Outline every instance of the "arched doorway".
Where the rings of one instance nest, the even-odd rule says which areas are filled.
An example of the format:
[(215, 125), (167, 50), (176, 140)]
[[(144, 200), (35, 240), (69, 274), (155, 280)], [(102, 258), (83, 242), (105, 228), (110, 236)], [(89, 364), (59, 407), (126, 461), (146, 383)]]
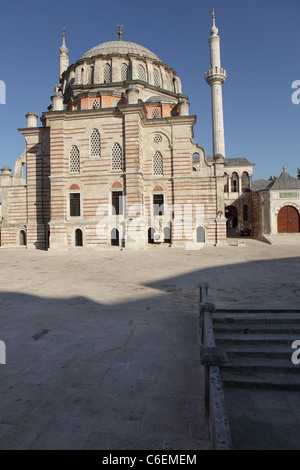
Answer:
[(75, 246), (83, 246), (83, 237), (82, 230), (80, 229), (76, 229), (75, 234)]
[(21, 230), (20, 233), (20, 245), (22, 246), (26, 246), (26, 232), (23, 230)]
[(115, 228), (114, 227), (111, 231), (111, 246), (119, 246), (119, 230)]
[(153, 244), (154, 242), (154, 236), (156, 231), (155, 228), (151, 227), (148, 230), (148, 242), (149, 244)]
[(234, 236), (236, 235), (238, 223), (238, 212), (236, 207), (231, 205), (232, 206), (227, 206), (225, 209), (225, 216), (227, 220), (226, 227), (227, 225), (227, 236), (233, 235)]
[(197, 228), (196, 235), (196, 239), (197, 243), (204, 243), (205, 241), (205, 230), (203, 226), (198, 226)]
[(297, 209), (291, 206), (285, 206), (280, 209), (280, 210), (278, 214), (277, 221), (278, 229), (278, 233), (298, 233), (299, 231), (299, 213)]

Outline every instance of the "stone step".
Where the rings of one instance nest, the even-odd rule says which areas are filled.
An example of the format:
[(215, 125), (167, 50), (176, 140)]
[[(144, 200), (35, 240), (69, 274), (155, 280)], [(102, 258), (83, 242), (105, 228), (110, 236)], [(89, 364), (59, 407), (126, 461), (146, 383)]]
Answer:
[(267, 344), (241, 345), (235, 345), (230, 344), (222, 346), (225, 351), (229, 359), (233, 358), (242, 357), (256, 358), (254, 357), (262, 358), (268, 358), (279, 359), (290, 358), (293, 351), (289, 345), (271, 345)]
[(246, 375), (260, 373), (272, 373), (279, 373), (296, 374), (300, 376), (300, 365), (294, 365), (291, 360), (291, 354), (290, 357), (283, 359), (261, 358), (240, 358), (230, 359), (229, 364), (221, 367), (228, 372), (237, 372), (242, 375)]
[(214, 324), (213, 327), (215, 333), (246, 333), (251, 334), (255, 333), (274, 334), (296, 334), (300, 336), (300, 324), (296, 325), (292, 323), (272, 324), (235, 324), (229, 324)]
[(253, 333), (252, 334), (246, 333), (246, 334), (227, 332), (229, 333), (221, 333), (215, 332), (215, 341), (218, 346), (226, 345), (230, 344), (237, 345), (250, 345), (271, 344), (269, 345), (278, 344), (285, 344), (291, 346), (293, 341), (300, 339), (299, 336), (292, 334), (275, 334)]
[(289, 374), (275, 373), (268, 373), (252, 375), (242, 375), (238, 373), (231, 372), (223, 369), (222, 372), (222, 381), (224, 387), (250, 388), (271, 390), (289, 390), (300, 391), (300, 374), (295, 375)]
[(236, 324), (253, 324), (251, 323), (260, 324), (279, 324), (283, 323), (300, 324), (300, 313), (268, 313), (264, 312), (258, 313), (222, 313), (214, 312), (212, 316), (213, 321), (214, 325), (220, 324)]

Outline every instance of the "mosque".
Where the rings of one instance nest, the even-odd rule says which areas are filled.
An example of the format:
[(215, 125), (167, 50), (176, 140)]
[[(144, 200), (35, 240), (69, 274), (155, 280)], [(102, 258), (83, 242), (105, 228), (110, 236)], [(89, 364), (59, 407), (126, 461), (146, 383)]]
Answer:
[[(78, 246), (90, 248), (117, 246), (125, 248), (142, 249), (155, 244), (196, 248), (206, 243), (214, 245), (226, 243), (228, 232), (232, 230), (248, 235), (254, 233), (259, 237), (265, 229), (270, 231), (299, 231), (300, 183), (286, 173), (273, 189), (262, 182), (252, 190), (253, 163), (244, 158), (225, 158), (222, 86), (227, 77), (226, 70), (221, 67), (220, 40), (214, 14), (209, 38), (210, 66), (204, 77), (211, 90), (213, 156), (207, 156), (204, 149), (192, 139), (196, 116), (189, 114), (188, 96), (183, 93), (181, 81), (176, 72), (146, 47), (123, 40), (122, 26), (119, 25), (119, 40), (102, 43), (86, 52), (76, 63), (70, 65), (64, 31), (59, 60), (59, 84), (55, 86), (50, 105), (40, 118), (41, 126), (34, 110), (27, 113), (27, 127), (19, 129), (26, 142), (26, 150), (16, 161), (13, 174), (8, 166), (2, 168), (0, 192), (2, 200), (1, 247), (23, 246), (44, 249), (66, 249)], [(283, 206), (293, 208), (281, 213), (279, 225), (275, 222)], [(272, 201), (275, 197), (277, 214), (273, 216)], [(293, 227), (287, 222), (291, 216), (289, 211), (293, 212)]]

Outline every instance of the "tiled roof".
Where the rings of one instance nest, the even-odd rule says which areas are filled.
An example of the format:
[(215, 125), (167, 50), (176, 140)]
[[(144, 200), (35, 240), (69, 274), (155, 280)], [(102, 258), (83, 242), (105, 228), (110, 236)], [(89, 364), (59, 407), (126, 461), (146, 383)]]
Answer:
[(253, 165), (253, 164), (249, 162), (246, 158), (225, 158), (225, 162), (224, 160), (225, 166), (244, 166)]
[(251, 190), (255, 192), (267, 189), (272, 183), (272, 181), (270, 180), (265, 180), (261, 179), (252, 182)]
[(275, 190), (285, 190), (296, 189), (300, 189), (300, 182), (299, 180), (295, 178), (290, 176), (285, 167), (282, 173), (279, 177), (275, 179), (270, 187), (270, 189)]

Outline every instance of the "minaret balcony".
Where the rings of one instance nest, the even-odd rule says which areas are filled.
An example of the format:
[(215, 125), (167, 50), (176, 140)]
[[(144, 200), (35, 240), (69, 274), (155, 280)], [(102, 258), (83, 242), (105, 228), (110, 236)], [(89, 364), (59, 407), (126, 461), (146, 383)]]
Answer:
[(220, 67), (215, 66), (215, 67), (210, 68), (208, 72), (205, 73), (205, 77), (208, 84), (210, 85), (214, 83), (215, 82), (219, 82), (224, 83), (227, 77), (227, 73), (225, 69)]

